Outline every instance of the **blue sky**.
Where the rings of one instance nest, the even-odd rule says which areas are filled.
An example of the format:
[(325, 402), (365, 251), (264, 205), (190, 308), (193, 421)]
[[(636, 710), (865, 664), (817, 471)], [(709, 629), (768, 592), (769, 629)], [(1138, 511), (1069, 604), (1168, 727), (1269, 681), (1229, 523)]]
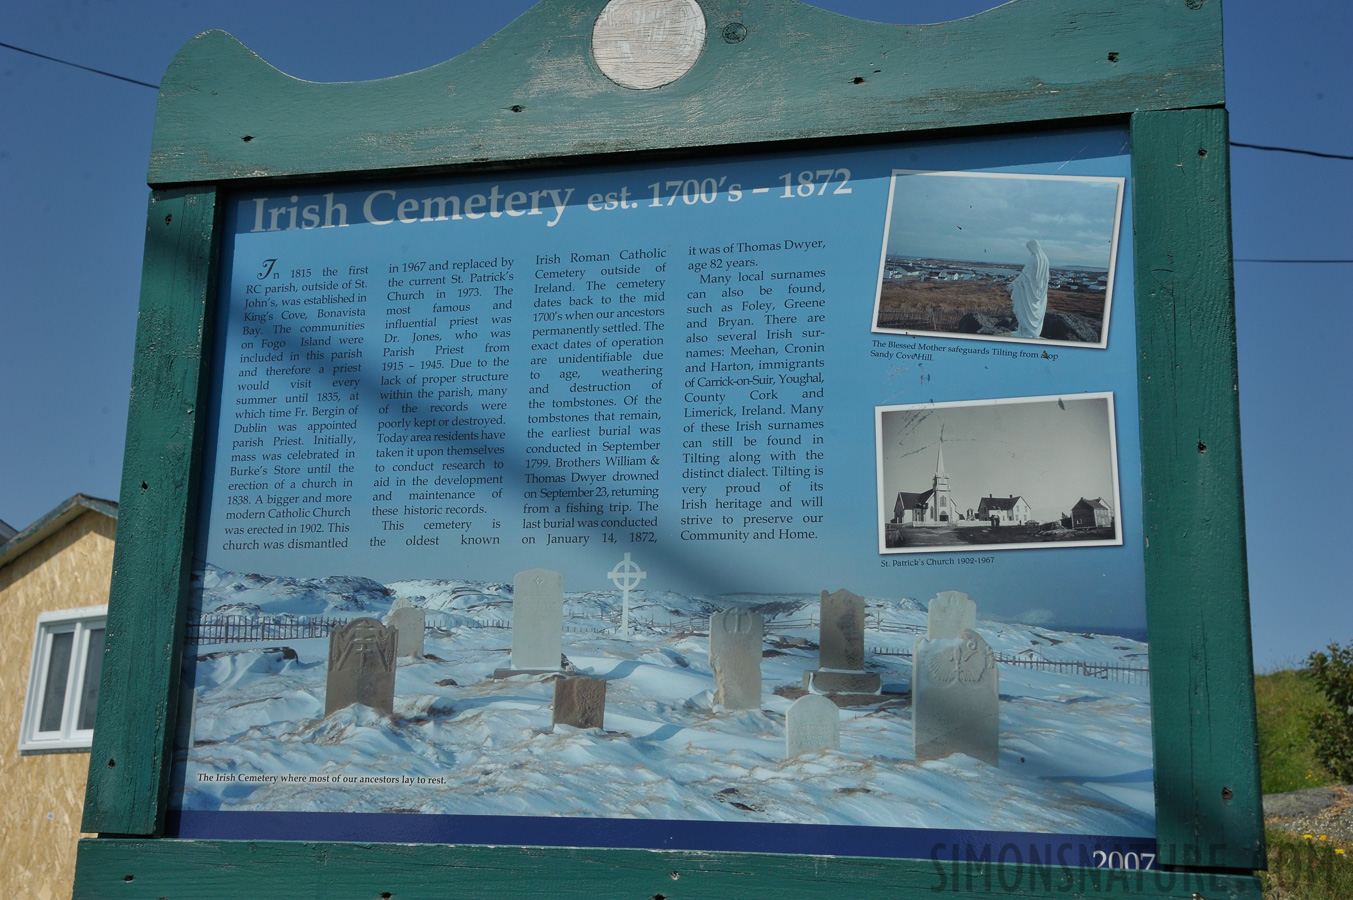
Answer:
[[(75, 492), (117, 498), (131, 369), (146, 201), (145, 173), (155, 108), (155, 91), (0, 48), (0, 367), (7, 388), (0, 396), (0, 518), (21, 529)], [(1239, 261), (1236, 267), (1238, 342), (1252, 610), (1257, 665), (1262, 669), (1296, 661), (1330, 641), (1353, 640), (1353, 610), (1344, 558), (1353, 535), (1348, 449), (1352, 435), (1347, 339), (1352, 321), (1348, 264), (1280, 264)], [(183, 3), (33, 3), (9, 6), (0, 41), (154, 84), (182, 42), (207, 28), (224, 28), (285, 73), (320, 82), (389, 77), (438, 63), (485, 39), (525, 8), (525, 2), (293, 3)], [(1346, 113), (1353, 63), (1345, 50), (1353, 33), (1353, 9), (1337, 0), (1292, 5), (1270, 0), (1231, 1), (1226, 7), (1228, 103), (1233, 141), (1353, 154), (1353, 118)], [(1235, 251), (1238, 259), (1350, 259), (1353, 163), (1237, 148), (1232, 156)], [(928, 22), (977, 12), (991, 4), (979, 0), (838, 2), (820, 4), (840, 12), (885, 21)]]
[(1117, 216), (1121, 179), (998, 177), (945, 174), (941, 175), (899, 174), (895, 179), (888, 236), (889, 255), (1022, 265), (1029, 259), (1027, 240), (1038, 239), (1052, 266), (1108, 269)]

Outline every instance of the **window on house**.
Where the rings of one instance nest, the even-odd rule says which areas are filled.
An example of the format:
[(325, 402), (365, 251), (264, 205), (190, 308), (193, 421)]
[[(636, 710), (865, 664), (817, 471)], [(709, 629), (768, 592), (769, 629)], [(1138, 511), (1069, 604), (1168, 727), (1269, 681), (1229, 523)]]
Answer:
[(88, 749), (91, 745), (104, 645), (106, 606), (39, 614), (37, 623), (26, 698), (22, 716), (19, 746), (21, 752)]

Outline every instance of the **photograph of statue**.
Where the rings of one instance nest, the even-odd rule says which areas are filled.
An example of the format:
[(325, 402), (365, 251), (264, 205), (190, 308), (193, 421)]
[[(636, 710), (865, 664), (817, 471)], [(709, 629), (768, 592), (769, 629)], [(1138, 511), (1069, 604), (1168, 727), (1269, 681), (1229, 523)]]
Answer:
[(892, 180), (873, 322), (874, 332), (937, 335), (985, 340), (1010, 340), (1102, 348), (1106, 347), (1124, 188), (1123, 178), (895, 170)]

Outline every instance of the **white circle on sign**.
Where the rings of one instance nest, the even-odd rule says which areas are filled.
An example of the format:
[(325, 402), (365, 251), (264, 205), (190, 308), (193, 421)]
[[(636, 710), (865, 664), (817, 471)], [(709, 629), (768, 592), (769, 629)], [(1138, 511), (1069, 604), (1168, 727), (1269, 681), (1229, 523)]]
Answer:
[(592, 50), (595, 61), (604, 74), (617, 84), (634, 89), (653, 89), (673, 82), (689, 71), (699, 57), (706, 39), (706, 20), (697, 0), (610, 0), (596, 19), (592, 37)]

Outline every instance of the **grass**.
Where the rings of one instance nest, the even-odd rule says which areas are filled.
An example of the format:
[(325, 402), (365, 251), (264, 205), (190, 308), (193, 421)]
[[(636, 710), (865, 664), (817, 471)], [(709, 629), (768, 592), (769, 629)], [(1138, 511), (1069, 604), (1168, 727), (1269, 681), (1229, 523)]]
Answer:
[[(1309, 730), (1311, 715), (1327, 703), (1310, 678), (1294, 670), (1255, 675), (1255, 684), (1262, 790), (1266, 794), (1334, 784), (1338, 781), (1318, 763), (1313, 750)], [(1353, 898), (1353, 846), (1332, 841), (1319, 834), (1302, 835), (1275, 826), (1266, 828), (1268, 871), (1261, 874), (1264, 900), (1327, 900), (1331, 898)]]
[(1325, 707), (1326, 701), (1310, 679), (1296, 671), (1281, 671), (1254, 676), (1260, 753), (1260, 768), (1263, 794), (1277, 793), (1338, 783), (1335, 778), (1320, 765), (1315, 756), (1309, 733), (1309, 723), (1314, 712)]
[(1265, 900), (1328, 900), (1332, 898), (1353, 898), (1353, 848), (1325, 839), (1319, 835), (1298, 835), (1281, 829), (1269, 828), (1266, 832), (1269, 870), (1261, 874)]
[[(907, 330), (957, 333), (959, 322), (966, 312), (981, 313), (996, 317), (1013, 315), (1012, 302), (1003, 281), (927, 282), (885, 280), (882, 285), (879, 307), (881, 325)], [(1105, 295), (1102, 291), (1073, 292), (1054, 288), (1048, 290), (1047, 310), (1074, 315), (1101, 326), (1104, 313)]]

